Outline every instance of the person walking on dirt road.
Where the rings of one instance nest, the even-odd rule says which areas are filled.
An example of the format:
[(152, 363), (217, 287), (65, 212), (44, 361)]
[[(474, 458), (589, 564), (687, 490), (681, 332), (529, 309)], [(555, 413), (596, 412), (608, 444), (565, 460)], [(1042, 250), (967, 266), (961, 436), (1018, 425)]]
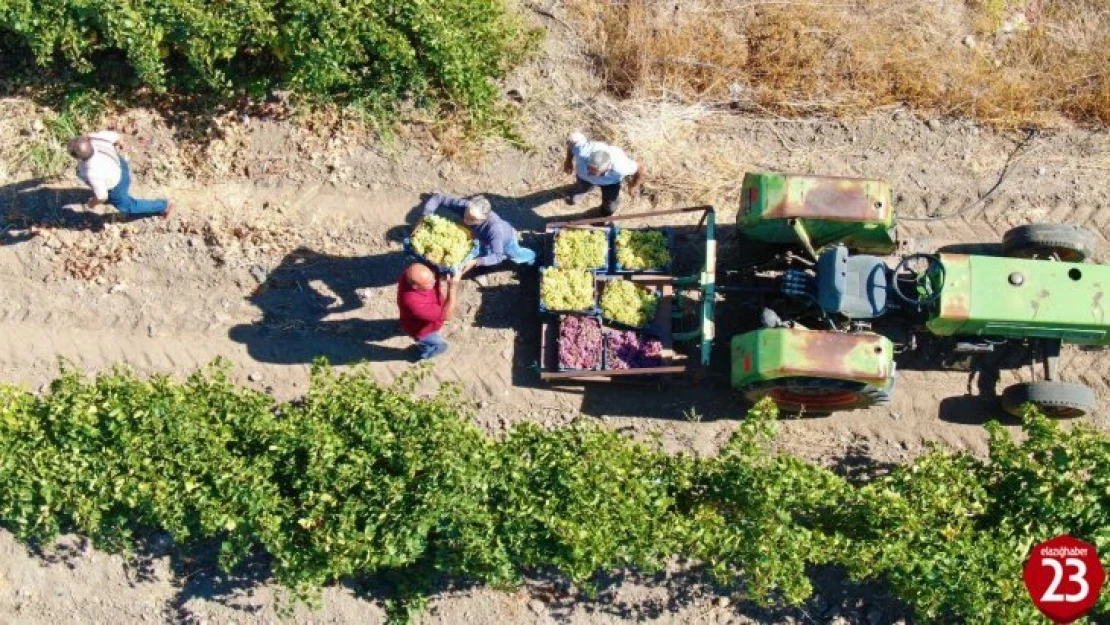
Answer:
[(67, 146), (69, 154), (79, 161), (77, 174), (92, 190), (94, 195), (84, 206), (90, 209), (101, 203), (111, 204), (124, 214), (132, 216), (160, 215), (167, 218), (173, 207), (172, 202), (164, 199), (150, 200), (136, 199), (130, 195), (131, 174), (128, 163), (120, 154), (123, 144), (119, 133), (112, 131), (101, 131), (72, 139)]
[(567, 199), (568, 203), (574, 205), (579, 204), (595, 186), (601, 187), (602, 203), (601, 208), (606, 215), (615, 215), (619, 209), (621, 184), (627, 176), (632, 176), (628, 190), (632, 194), (643, 181), (645, 174), (643, 165), (628, 157), (622, 149), (597, 141), (589, 141), (581, 132), (574, 132), (568, 135), (564, 172), (576, 174), (576, 181)]
[(397, 300), (401, 329), (415, 340), (421, 360), (430, 359), (448, 350), (448, 344), (439, 333), (445, 322), (453, 317), (456, 307), (460, 277), (456, 275), (443, 279), (438, 278), (433, 270), (420, 263), (413, 263), (404, 270), (398, 282)]
[(536, 252), (520, 245), (517, 230), (493, 211), (489, 201), (481, 195), (461, 199), (437, 193), (432, 195), (425, 203), (423, 209), (423, 216), (433, 215), (438, 209), (446, 209), (456, 214), (471, 231), (479, 242), (480, 247), (479, 256), (463, 265), (459, 271), (459, 275), (465, 274), (475, 267), (489, 268), (508, 260), (518, 265), (530, 266), (535, 264)]

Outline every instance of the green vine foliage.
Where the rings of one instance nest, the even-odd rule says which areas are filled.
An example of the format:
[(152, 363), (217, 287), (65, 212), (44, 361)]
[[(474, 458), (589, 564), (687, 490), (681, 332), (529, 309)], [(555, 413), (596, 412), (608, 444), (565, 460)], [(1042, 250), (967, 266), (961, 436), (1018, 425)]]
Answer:
[(498, 447), (497, 462), (491, 469), (494, 476), (490, 502), (499, 513), (499, 546), (517, 569), (553, 568), (592, 593), (591, 576), (598, 572), (632, 567), (644, 572), (660, 570), (668, 558), (679, 551), (685, 525), (677, 506), (678, 495), (689, 488), (689, 461), (668, 456), (655, 445), (636, 444), (615, 433), (581, 421), (552, 433), (533, 424), (519, 424)]
[[(931, 620), (959, 614), (976, 621), (996, 623), (1036, 622), (1040, 617), (1029, 599), (1021, 577), (1025, 560), (1034, 544), (1064, 533), (1094, 544), (1105, 562), (1110, 560), (1110, 437), (1082, 425), (1067, 430), (1030, 410), (1024, 417), (1025, 441), (1018, 443), (996, 423), (988, 424), (991, 445), (990, 462), (938, 450), (852, 493), (848, 515), (838, 522), (847, 548), (839, 559), (857, 579), (886, 578), (899, 596), (914, 605), (922, 619)], [(1095, 613), (1110, 614), (1110, 599), (1104, 590)]]
[(186, 0), (137, 0), (123, 4), (106, 0), (8, 0), (0, 4), (0, 58), (29, 56), (45, 67), (57, 62), (84, 75), (122, 64), (129, 68), (138, 84), (160, 91), (174, 89), (188, 93), (200, 90), (219, 95), (242, 91), (258, 96), (273, 88), (290, 88), (303, 94), (376, 104), (410, 98), (422, 103), (438, 102), (466, 112), (478, 122), (494, 114), (497, 91), (494, 81), (533, 48), (540, 31), (527, 29), (502, 0), (236, 0), (215, 3)]
[(792, 604), (802, 602), (813, 592), (805, 567), (835, 562), (837, 536), (819, 530), (818, 521), (839, 506), (850, 488), (846, 481), (827, 470), (790, 456), (769, 453), (768, 448), (774, 436), (776, 411), (771, 403), (765, 402), (754, 407), (718, 457), (699, 462), (699, 478), (691, 495), (691, 513), (689, 555), (708, 564), (717, 579), (727, 584), (742, 576), (752, 597), (764, 604), (779, 600)]
[[(28, 543), (47, 545), (62, 531), (89, 536), (100, 549), (129, 552), (154, 533), (169, 533), (182, 554), (213, 543), (220, 546), (221, 565), (230, 568), (247, 557), (265, 557), (276, 580), (307, 600), (324, 584), (376, 575), (397, 587), (400, 600), (386, 602), (390, 616), (404, 621), (438, 579), (461, 579), (508, 588), (536, 570), (563, 576), (591, 595), (599, 573), (628, 569), (651, 573), (674, 559), (703, 563), (721, 583), (762, 604), (797, 604), (811, 594), (810, 570), (816, 565), (840, 565), (857, 580), (885, 582), (923, 621), (1030, 622), (1037, 618), (1020, 578), (1030, 546), (1064, 532), (1097, 545), (1105, 559), (1110, 549), (1110, 439), (1082, 426), (1065, 429), (1034, 414), (1026, 415), (1021, 443), (993, 424), (989, 459), (937, 450), (871, 481), (850, 481), (822, 467), (773, 451), (776, 411), (769, 402), (754, 407), (718, 455), (706, 458), (666, 454), (656, 440), (636, 442), (586, 420), (553, 431), (523, 423), (496, 441), (472, 425), (472, 409), (455, 386), (444, 387), (430, 397), (414, 393), (426, 369), (416, 368), (392, 385), (378, 385), (364, 368), (338, 373), (318, 362), (307, 396), (285, 404), (229, 382), (226, 365), (216, 364), (179, 383), (160, 376), (145, 381), (122, 369), (88, 380), (67, 369), (41, 397), (0, 385), (0, 524)], [(1110, 615), (1106, 593), (1095, 612)]]

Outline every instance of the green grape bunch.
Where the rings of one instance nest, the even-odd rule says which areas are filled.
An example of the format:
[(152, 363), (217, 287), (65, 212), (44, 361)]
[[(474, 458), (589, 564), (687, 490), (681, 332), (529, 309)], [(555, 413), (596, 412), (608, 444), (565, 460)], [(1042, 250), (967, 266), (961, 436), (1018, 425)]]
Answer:
[(649, 270), (660, 270), (669, 265), (672, 259), (668, 246), (667, 238), (663, 232), (655, 230), (623, 230), (616, 236), (616, 259), (623, 269), (636, 271)]
[(471, 235), (466, 228), (447, 218), (431, 215), (424, 218), (412, 234), (410, 242), (415, 251), (433, 263), (447, 267), (455, 267), (461, 264), (472, 249)]
[(587, 269), (591, 270), (607, 266), (607, 254), (608, 250), (606, 233), (602, 230), (582, 229), (564, 229), (559, 232), (555, 239), (555, 262), (556, 266), (578, 269)]
[(590, 271), (582, 269), (573, 269), (562, 267), (553, 267), (545, 270), (541, 280), (541, 299), (545, 307), (550, 310), (579, 311), (590, 309), (594, 304), (594, 276)]
[(607, 282), (601, 297), (601, 306), (603, 317), (633, 327), (644, 327), (650, 325), (655, 315), (657, 304), (657, 297), (652, 291), (627, 280), (616, 280)]

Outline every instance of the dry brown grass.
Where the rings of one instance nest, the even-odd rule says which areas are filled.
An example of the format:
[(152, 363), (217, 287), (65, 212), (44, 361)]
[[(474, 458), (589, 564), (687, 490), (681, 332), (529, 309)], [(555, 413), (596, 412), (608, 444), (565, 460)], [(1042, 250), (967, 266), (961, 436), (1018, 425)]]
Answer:
[(821, 2), (786, 0), (567, 0), (612, 90), (623, 97), (664, 97), (686, 102), (734, 103), (784, 114), (855, 113), (898, 102), (935, 114), (967, 117), (1001, 125), (1053, 125), (1065, 118), (1086, 123), (1110, 123), (1110, 0), (853, 0)]
[[(723, 113), (701, 104), (683, 104), (661, 99), (626, 102), (619, 106), (601, 103), (595, 105), (607, 107), (605, 111), (595, 111), (603, 121), (600, 125), (600, 136), (619, 144), (648, 165), (652, 189), (692, 201), (710, 202), (737, 192), (737, 185), (743, 174), (743, 163), (738, 162), (728, 146), (699, 140), (705, 133), (712, 133), (724, 119)], [(678, 146), (699, 146), (696, 152)]]

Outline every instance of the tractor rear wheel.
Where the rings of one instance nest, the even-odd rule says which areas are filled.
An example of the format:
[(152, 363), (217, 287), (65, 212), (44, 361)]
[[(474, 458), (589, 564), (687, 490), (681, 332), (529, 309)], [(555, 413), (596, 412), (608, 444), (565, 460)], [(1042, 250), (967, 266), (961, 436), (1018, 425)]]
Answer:
[(743, 390), (745, 398), (753, 402), (768, 396), (773, 400), (781, 412), (789, 414), (803, 413), (807, 415), (823, 416), (840, 411), (860, 409), (889, 403), (891, 397), (890, 392), (867, 384), (833, 379), (793, 377), (765, 381), (751, 385)]
[(1003, 250), (1007, 256), (1023, 258), (1049, 258), (1054, 255), (1063, 262), (1082, 262), (1094, 252), (1096, 239), (1091, 232), (1083, 228), (1066, 224), (1028, 224), (1014, 228), (1006, 232), (1003, 238)]
[(1054, 418), (1078, 418), (1090, 413), (1096, 408), (1096, 397), (1094, 391), (1086, 385), (1053, 381), (1023, 382), (1005, 388), (1001, 399), (1003, 409), (1011, 415), (1020, 416), (1022, 406), (1027, 403), (1032, 403), (1046, 416)]

